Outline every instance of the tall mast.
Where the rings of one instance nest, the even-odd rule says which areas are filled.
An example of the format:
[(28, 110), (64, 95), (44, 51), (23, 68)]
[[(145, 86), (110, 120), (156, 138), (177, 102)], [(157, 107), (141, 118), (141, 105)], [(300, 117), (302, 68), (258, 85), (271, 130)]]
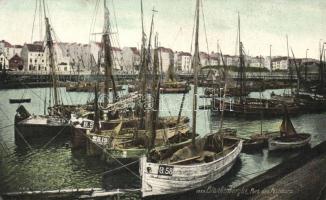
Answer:
[(143, 14), (143, 1), (141, 0), (141, 17), (142, 31), (142, 51), (144, 49), (146, 41), (144, 29), (144, 25)]
[(160, 88), (160, 78), (158, 77), (159, 65), (158, 46), (158, 37), (156, 33), (155, 38), (155, 44), (154, 57), (153, 64), (152, 83), (152, 94), (153, 104), (151, 112), (151, 119), (150, 123), (151, 125), (150, 129), (151, 133), (151, 140), (150, 149), (154, 148), (155, 144), (156, 134), (157, 122), (159, 111)]
[(319, 45), (320, 55), (319, 71), (319, 80), (320, 84), (318, 89), (319, 91), (320, 92), (324, 92), (322, 91), (324, 87), (324, 66), (325, 58), (323, 62), (324, 48), (324, 43), (320, 43)]
[(194, 55), (193, 59), (192, 66), (194, 70), (194, 86), (193, 101), (192, 120), (192, 128), (193, 126), (192, 134), (192, 145), (195, 146), (196, 127), (196, 123), (197, 105), (197, 94), (198, 76), (199, 58), (199, 46), (198, 42), (199, 34), (199, 0), (196, 0), (196, 11), (195, 13), (196, 17), (196, 21), (195, 28), (196, 26), (195, 39), (195, 48)]
[(139, 80), (140, 84), (141, 98), (140, 119), (140, 127), (143, 128), (148, 126), (148, 118), (149, 117), (145, 116), (145, 103), (148, 86), (149, 70), (149, 65), (151, 58), (151, 41), (154, 23), (154, 13), (157, 12), (157, 11), (153, 9), (152, 12), (152, 17), (150, 29), (150, 33), (148, 43), (148, 47), (146, 52), (145, 50), (145, 46), (143, 50), (144, 54), (143, 56), (142, 54), (143, 60), (142, 58), (141, 70), (139, 73), (141, 79)]
[(52, 78), (53, 89), (54, 97), (54, 106), (58, 105), (59, 103), (58, 97), (57, 80), (55, 65), (54, 56), (54, 52), (53, 41), (51, 33), (51, 27), (49, 23), (49, 20), (46, 14), (45, 4), (44, 0), (43, 1), (43, 7), (45, 20), (46, 30), (46, 46), (48, 47), (49, 53), (49, 65), (51, 70)]
[[(141, 0), (141, 19), (142, 33), (142, 37), (141, 41), (142, 41), (141, 45), (140, 58), (141, 59), (140, 63), (140, 67), (138, 77), (139, 81), (141, 81), (142, 80), (144, 75), (144, 71), (146, 55), (146, 51), (145, 47), (146, 43), (146, 35), (144, 30), (143, 13), (143, 1)], [(142, 88), (142, 84), (141, 83), (139, 87)]]
[(291, 67), (290, 64), (289, 48), (288, 41), (288, 35), (286, 35), (287, 51), (287, 63), (290, 75), (290, 87), (291, 95), (293, 94), (292, 81), (293, 72)]
[(238, 32), (239, 50), (239, 63), (240, 67), (239, 71), (240, 91), (240, 102), (242, 105), (243, 101), (243, 97), (246, 93), (245, 73), (244, 59), (243, 56), (243, 49), (242, 45), (240, 31), (241, 33), (240, 26), (240, 16), (238, 12)]
[(103, 32), (102, 39), (104, 54), (104, 70), (105, 76), (104, 91), (105, 95), (104, 96), (104, 102), (105, 106), (107, 106), (109, 102), (108, 97), (109, 99), (109, 86), (110, 78), (112, 82), (113, 98), (113, 102), (117, 102), (117, 93), (112, 71), (113, 65), (112, 51), (112, 47), (110, 37), (110, 26), (109, 15), (109, 11), (106, 4), (106, 0), (104, 0), (104, 28)]

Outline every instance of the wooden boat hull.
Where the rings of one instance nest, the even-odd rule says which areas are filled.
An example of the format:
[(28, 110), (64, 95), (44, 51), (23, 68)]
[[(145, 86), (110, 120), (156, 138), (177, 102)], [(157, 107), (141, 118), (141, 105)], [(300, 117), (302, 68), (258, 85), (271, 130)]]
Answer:
[[(240, 140), (231, 152), (224, 156), (214, 161), (206, 163), (201, 164), (187, 165), (172, 165), (166, 164), (152, 163), (148, 162), (146, 157), (142, 157), (140, 160), (140, 172), (142, 180), (142, 186), (141, 190), (142, 194), (142, 197), (179, 193), (195, 189), (208, 184), (218, 179), (227, 173), (231, 169), (240, 153), (242, 148), (242, 141)], [(169, 173), (161, 173), (164, 171)]]
[[(146, 148), (124, 148), (126, 149), (118, 148), (112, 148), (110, 149), (106, 149), (104, 153), (110, 155), (105, 159), (108, 163), (115, 160), (112, 160), (112, 156), (113, 157), (117, 159), (128, 159), (133, 160), (138, 159), (143, 156), (146, 155), (148, 149)], [(191, 143), (191, 139), (188, 139), (188, 140), (178, 143), (167, 145), (162, 145), (155, 148), (159, 150), (160, 151), (164, 151), (170, 149), (179, 149), (184, 147), (185, 146), (190, 144)]]
[(300, 140), (290, 141), (283, 141), (278, 138), (280, 137), (270, 138), (268, 141), (268, 147), (269, 151), (279, 150), (294, 149), (300, 148), (305, 146), (308, 145), (311, 139), (311, 135), (310, 134), (306, 134), (302, 133), (297, 135), (302, 138)]
[[(232, 103), (231, 105), (228, 101), (224, 103), (225, 108), (223, 112), (224, 112), (224, 116), (233, 116), (249, 118), (261, 118), (262, 113), (265, 118), (268, 117), (275, 117), (282, 116), (283, 114), (283, 108), (282, 104), (272, 105), (266, 106), (268, 105), (261, 105), (259, 104), (259, 100), (256, 101), (258, 102), (254, 102), (252, 103), (257, 103), (257, 105), (253, 104), (249, 104), (243, 105), (236, 103)], [(220, 108), (220, 103), (217, 99), (211, 102), (214, 106), (213, 105), (211, 109), (213, 114), (219, 114), (222, 112)], [(300, 113), (300, 107), (294, 105), (292, 106), (288, 106), (288, 111), (290, 115), (295, 115), (299, 113)]]
[(250, 140), (245, 140), (243, 143), (243, 147), (242, 151), (245, 152), (249, 152), (262, 150), (263, 148), (267, 147), (267, 142), (263, 140), (252, 140), (248, 139)]
[(275, 137), (275, 136), (279, 135), (279, 132), (266, 132), (262, 135), (263, 134), (259, 134), (251, 135), (249, 139), (244, 139), (242, 151), (246, 153), (251, 153), (262, 150), (263, 148), (267, 148), (268, 146), (268, 142), (269, 138)]
[(190, 90), (190, 86), (187, 86), (185, 87), (174, 88), (170, 87), (161, 87), (160, 90), (161, 93), (188, 93)]
[(61, 137), (66, 136), (70, 136), (72, 130), (70, 125), (69, 122), (64, 121), (60, 121), (53, 123), (54, 122), (49, 122), (49, 117), (47, 116), (32, 116), (26, 119), (15, 123), (15, 142), (20, 142), (24, 140), (34, 139), (35, 138), (60, 136)]

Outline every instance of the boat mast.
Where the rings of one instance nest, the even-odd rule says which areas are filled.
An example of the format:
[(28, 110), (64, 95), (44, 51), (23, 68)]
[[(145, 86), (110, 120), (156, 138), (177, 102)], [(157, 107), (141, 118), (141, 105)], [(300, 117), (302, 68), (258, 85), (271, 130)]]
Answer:
[(321, 43), (319, 47), (320, 55), (319, 71), (319, 89), (318, 87), (319, 92), (323, 92), (324, 84), (324, 66), (325, 58), (323, 62), (324, 48), (324, 43)]
[(102, 37), (102, 41), (104, 53), (104, 71), (105, 75), (104, 92), (104, 105), (107, 106), (109, 102), (109, 83), (111, 78), (112, 84), (113, 98), (113, 102), (117, 102), (117, 93), (114, 79), (112, 71), (113, 65), (112, 51), (112, 47), (110, 37), (110, 28), (109, 11), (106, 4), (106, 0), (104, 0), (104, 28)]
[(55, 66), (54, 53), (53, 41), (51, 33), (51, 26), (49, 22), (49, 20), (46, 14), (45, 4), (44, 0), (43, 1), (43, 7), (45, 20), (46, 30), (46, 46), (48, 47), (49, 53), (49, 66), (51, 70), (52, 80), (52, 84), (54, 96), (54, 106), (57, 106), (59, 103), (58, 97), (59, 97), (58, 93), (57, 84), (57, 79)]
[(193, 126), (192, 135), (192, 145), (195, 146), (196, 128), (196, 123), (197, 105), (197, 94), (198, 76), (198, 67), (200, 66), (199, 61), (199, 46), (198, 42), (199, 34), (199, 0), (196, 0), (196, 11), (195, 13), (196, 17), (196, 21), (195, 28), (196, 26), (195, 41), (195, 48), (193, 60), (192, 65), (193, 70), (194, 68), (194, 86), (193, 101), (192, 120), (192, 128)]
[(94, 93), (95, 91), (94, 106), (94, 113), (95, 111), (94, 120), (94, 131), (95, 133), (99, 133), (100, 131), (100, 126), (99, 121), (100, 117), (99, 114), (100, 116), (98, 105), (98, 82), (97, 80), (95, 85), (95, 89)]
[(290, 65), (290, 59), (289, 52), (288, 39), (288, 35), (286, 35), (287, 49), (287, 63), (290, 75), (290, 91), (292, 96), (293, 94), (293, 89), (292, 85), (293, 73), (292, 69)]
[(240, 35), (240, 16), (238, 12), (238, 32), (239, 50), (239, 63), (240, 67), (239, 71), (240, 91), (240, 104), (243, 104), (243, 99), (246, 93), (245, 73), (244, 59), (243, 56), (243, 49)]
[(154, 58), (153, 65), (152, 84), (152, 90), (153, 106), (151, 114), (151, 129), (150, 127), (152, 138), (151, 136), (151, 140), (150, 149), (151, 149), (155, 147), (156, 131), (157, 126), (157, 122), (159, 111), (160, 91), (160, 80), (158, 72), (159, 70), (159, 65), (158, 46), (158, 37), (156, 33), (155, 39), (155, 43)]
[[(149, 117), (146, 115), (145, 117), (145, 106), (147, 94), (149, 73), (149, 65), (151, 58), (151, 45), (152, 35), (154, 24), (154, 15), (157, 11), (153, 8), (152, 12), (152, 17), (150, 29), (150, 33), (148, 43), (147, 52), (146, 50), (146, 55), (144, 55), (143, 66), (142, 65), (143, 70), (142, 75), (143, 79), (141, 81), (141, 94), (142, 92), (141, 101), (141, 114), (140, 119), (141, 117), (141, 122), (140, 124), (141, 128), (150, 126), (149, 121)], [(145, 118), (145, 123), (144, 121)]]

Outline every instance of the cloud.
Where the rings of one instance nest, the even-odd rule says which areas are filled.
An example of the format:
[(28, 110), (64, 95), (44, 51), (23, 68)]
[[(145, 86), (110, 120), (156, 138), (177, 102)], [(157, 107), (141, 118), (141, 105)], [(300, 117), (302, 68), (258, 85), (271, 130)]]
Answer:
[[(305, 56), (305, 49), (309, 47), (311, 56), (317, 57), (319, 39), (323, 38), (326, 34), (326, 15), (324, 11), (326, 7), (326, 2), (322, 0), (311, 1), (305, 0), (272, 0), (202, 0), (203, 4), (209, 51), (216, 50), (216, 44), (218, 39), (224, 53), (234, 54), (235, 48), (235, 40), (237, 32), (237, 11), (241, 16), (241, 33), (243, 42), (252, 55), (269, 55), (268, 45), (272, 43), (275, 54), (286, 54), (285, 34), (289, 34), (290, 44), (300, 57)], [(143, 0), (144, 6), (145, 29), (148, 34), (153, 6), (158, 12), (155, 16), (155, 29), (159, 34), (159, 40), (162, 45), (179, 50), (189, 51), (192, 39), (192, 33), (194, 18), (195, 0)], [(90, 28), (94, 11), (96, 0), (47, 0), (52, 24), (61, 41), (89, 43), (90, 34)], [(29, 42), (31, 38), (35, 0), (0, 0), (0, 37), (15, 43)], [(106, 0), (111, 12), (111, 18), (115, 23), (113, 8), (114, 6), (118, 27), (121, 46), (137, 46), (140, 42), (141, 35), (140, 8), (140, 0)], [(102, 0), (99, 3), (94, 32), (100, 32), (103, 22)], [(206, 38), (201, 15), (200, 44), (201, 50), (206, 51)], [(37, 36), (39, 27), (35, 27)]]

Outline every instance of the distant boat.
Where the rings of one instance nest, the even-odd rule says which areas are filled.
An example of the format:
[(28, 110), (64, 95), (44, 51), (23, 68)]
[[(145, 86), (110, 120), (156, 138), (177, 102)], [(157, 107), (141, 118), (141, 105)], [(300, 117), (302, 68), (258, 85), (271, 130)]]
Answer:
[(284, 109), (284, 116), (280, 129), (280, 136), (270, 138), (268, 141), (268, 147), (270, 151), (274, 150), (289, 149), (293, 149), (303, 147), (309, 144), (309, 143), (311, 139), (311, 135), (307, 133), (297, 133), (289, 117), (286, 106)]
[(31, 99), (30, 98), (26, 98), (24, 99), (9, 99), (9, 103), (11, 104), (18, 103), (30, 103), (31, 101)]

